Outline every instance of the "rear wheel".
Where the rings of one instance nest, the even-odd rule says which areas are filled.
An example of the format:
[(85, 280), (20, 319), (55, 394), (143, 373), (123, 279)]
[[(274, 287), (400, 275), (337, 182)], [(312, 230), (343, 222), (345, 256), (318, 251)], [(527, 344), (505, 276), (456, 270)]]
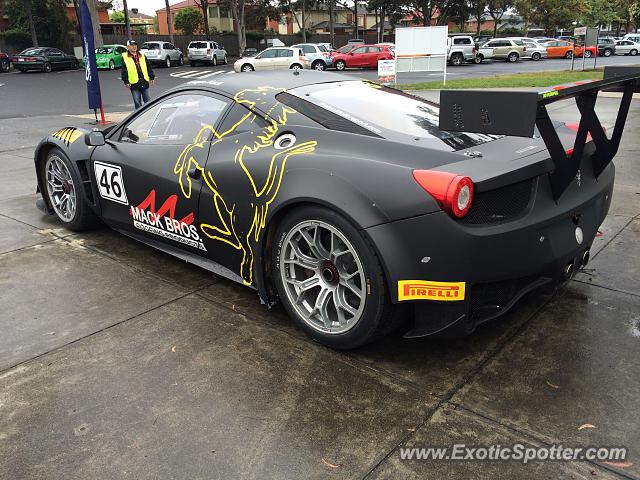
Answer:
[(608, 48), (603, 51), (603, 56), (605, 57), (609, 57), (613, 54), (613, 50)]
[(342, 71), (346, 69), (346, 63), (342, 60), (338, 60), (335, 64), (335, 68), (340, 71)]
[(171, 60), (169, 56), (167, 56), (165, 60), (165, 64), (166, 68), (170, 68), (171, 66)]
[(290, 213), (278, 227), (272, 252), (272, 276), (281, 300), (288, 313), (303, 330), (314, 339), (332, 348), (345, 349), (355, 348), (370, 342), (392, 330), (396, 325), (393, 305), (387, 290), (382, 268), (373, 248), (367, 239), (345, 219), (335, 212), (321, 207), (310, 206), (300, 208)]
[(216, 55), (214, 53), (212, 61), (213, 66), (217, 66), (217, 64), (218, 64)]
[(42, 71), (46, 73), (50, 73), (52, 70), (51, 64), (47, 62), (45, 62), (42, 68)]
[(507, 60), (510, 63), (514, 63), (518, 61), (519, 57), (518, 53), (514, 52), (512, 52), (508, 55)]
[(109, 64), (109, 68), (110, 70), (114, 70), (115, 68), (115, 62), (112, 60), (110, 60)]
[(26, 73), (27, 71), (27, 69), (19, 68), (18, 69), (20, 73)]
[(290, 68), (291, 70), (298, 71), (303, 69), (302, 65), (295, 63), (290, 66)]
[(638, 53), (639, 52), (635, 49), (632, 50), (628, 53), (632, 56), (636, 56)]
[(73, 231), (82, 231), (98, 224), (98, 219), (85, 201), (81, 193), (82, 181), (74, 166), (64, 153), (55, 147), (48, 153), (44, 164), (43, 179), (48, 200), (56, 215), (63, 223), (65, 227)]
[(189, 60), (189, 64), (194, 67), (196, 67), (198, 64), (198, 62), (194, 60)]
[(319, 71), (324, 71), (326, 68), (326, 66), (324, 62), (320, 60), (316, 60), (312, 65), (312, 69)]
[(4, 59), (3, 59), (1, 60), (0, 61), (0, 71), (4, 72), (8, 72), (10, 68), (10, 63), (8, 60)]
[(533, 61), (539, 61), (541, 58), (541, 54), (538, 52), (534, 52), (531, 57)]
[(464, 58), (462, 54), (460, 53), (455, 53), (451, 55), (450, 60), (451, 65), (456, 66), (461, 66), (464, 62)]
[(565, 55), (566, 60), (567, 59), (571, 59), (573, 56), (573, 52), (571, 51), (567, 51)]
[(228, 62), (227, 56), (225, 52), (223, 59), (223, 63), (225, 66)]
[(183, 66), (184, 64), (184, 59), (182, 55), (179, 58), (179, 63), (178, 61), (179, 66)]
[(478, 54), (474, 59), (474, 64), (481, 64), (484, 59), (484, 57), (480, 54)]
[(241, 71), (244, 72), (251, 72), (255, 70), (253, 66), (250, 64), (245, 64), (241, 67)]
[(584, 53), (584, 57), (586, 58), (590, 58), (592, 56), (592, 52), (589, 50), (585, 50)]

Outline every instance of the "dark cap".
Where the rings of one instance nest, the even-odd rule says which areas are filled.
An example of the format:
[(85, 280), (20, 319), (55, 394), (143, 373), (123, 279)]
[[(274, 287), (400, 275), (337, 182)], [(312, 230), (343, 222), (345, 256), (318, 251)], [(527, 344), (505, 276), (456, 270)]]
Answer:
[(130, 38), (127, 42), (127, 46), (132, 45), (137, 45), (137, 42), (135, 40), (131, 39)]

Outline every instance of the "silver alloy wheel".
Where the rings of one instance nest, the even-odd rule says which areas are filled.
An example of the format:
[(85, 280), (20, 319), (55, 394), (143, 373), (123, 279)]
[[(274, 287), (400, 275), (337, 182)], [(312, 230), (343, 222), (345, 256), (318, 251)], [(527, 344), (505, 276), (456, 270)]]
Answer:
[(171, 67), (171, 61), (170, 57), (166, 57), (166, 67), (169, 68)]
[(61, 220), (67, 222), (71, 222), (75, 216), (77, 203), (76, 192), (70, 172), (62, 159), (57, 154), (53, 154), (46, 160), (45, 169), (48, 195), (54, 210)]
[(250, 72), (254, 70), (252, 66), (250, 65), (245, 65), (242, 67), (242, 71), (245, 72)]
[(109, 64), (109, 68), (110, 70), (114, 70), (115, 68), (115, 64), (113, 60), (110, 60)]
[(314, 68), (315, 70), (320, 71), (324, 71), (325, 69), (324, 64), (320, 61), (319, 61), (315, 63)]
[(313, 329), (328, 334), (341, 334), (353, 328), (362, 317), (366, 302), (365, 275), (361, 260), (351, 243), (339, 230), (329, 224), (319, 220), (308, 220), (295, 225), (284, 238), (281, 254), (280, 273), (288, 300), (299, 316)]
[(300, 65), (296, 64), (295, 64), (293, 65), (292, 65), (291, 69), (295, 71), (297, 71), (301, 70), (301, 69)]

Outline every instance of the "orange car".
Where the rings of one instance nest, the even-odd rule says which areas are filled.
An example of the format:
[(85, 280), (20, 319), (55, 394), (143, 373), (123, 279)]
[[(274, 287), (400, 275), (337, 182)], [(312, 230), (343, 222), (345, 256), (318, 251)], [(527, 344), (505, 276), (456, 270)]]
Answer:
[[(584, 47), (579, 45), (575, 46), (575, 51), (574, 50), (574, 44), (570, 42), (561, 40), (555, 40), (544, 43), (547, 50), (547, 54), (548, 58), (572, 58), (575, 52), (575, 57), (580, 57), (583, 55)], [(595, 47), (587, 47), (586, 58), (595, 55)]]

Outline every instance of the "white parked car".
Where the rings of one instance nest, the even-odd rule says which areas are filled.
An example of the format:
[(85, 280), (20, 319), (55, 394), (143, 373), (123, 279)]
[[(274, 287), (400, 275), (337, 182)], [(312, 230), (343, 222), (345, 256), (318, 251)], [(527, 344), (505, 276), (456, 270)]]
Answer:
[(630, 34), (626, 34), (622, 39), (623, 40), (629, 40), (636, 43), (640, 43), (640, 33), (628, 33)]
[(227, 53), (225, 49), (216, 42), (204, 40), (202, 41), (193, 41), (188, 44), (188, 56), (189, 62), (193, 67), (199, 63), (206, 63), (214, 65), (223, 64), (227, 64)]
[(311, 69), (311, 64), (305, 56), (300, 48), (286, 47), (272, 47), (264, 50), (254, 57), (244, 57), (237, 60), (234, 64), (234, 70), (237, 72), (248, 72), (255, 71), (293, 69), (291, 70), (304, 69)]
[(152, 41), (143, 43), (141, 47), (139, 47), (140, 52), (146, 56), (150, 63), (155, 64), (160, 64), (165, 66), (168, 68), (174, 65), (183, 65), (183, 54), (179, 49), (170, 43), (161, 41)]
[(637, 55), (640, 50), (640, 44), (630, 40), (626, 39), (624, 40), (620, 40), (615, 43), (615, 55), (629, 55), (633, 56)]

